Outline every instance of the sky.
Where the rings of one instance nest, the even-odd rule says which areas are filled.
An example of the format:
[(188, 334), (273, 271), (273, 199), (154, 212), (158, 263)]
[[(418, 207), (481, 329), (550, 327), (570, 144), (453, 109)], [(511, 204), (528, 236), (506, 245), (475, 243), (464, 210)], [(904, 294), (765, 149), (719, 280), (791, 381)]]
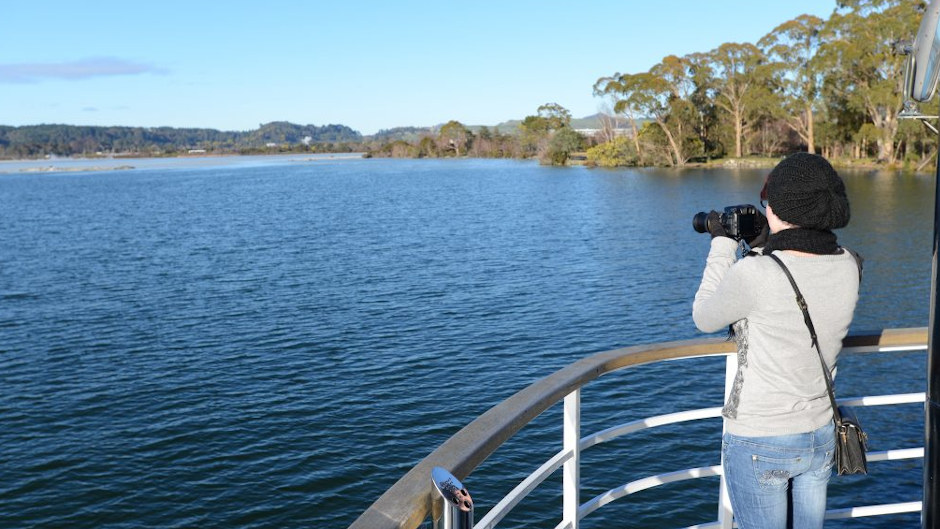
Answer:
[(490, 125), (535, 114), (542, 103), (558, 103), (578, 119), (603, 110), (603, 101), (592, 94), (593, 85), (601, 76), (645, 72), (667, 56), (709, 51), (726, 42), (755, 42), (780, 24), (805, 13), (828, 19), (836, 0), (502, 0), (448, 1), (374, 0), (305, 1), (267, 0), (113, 2), (108, 0), (85, 1), (4, 2), (0, 41), (0, 125), (16, 126), (49, 123), (79, 125), (210, 128), (229, 131), (248, 131), (272, 120), (314, 125), (343, 124), (366, 135), (400, 126), (434, 126), (454, 119), (466, 125)]

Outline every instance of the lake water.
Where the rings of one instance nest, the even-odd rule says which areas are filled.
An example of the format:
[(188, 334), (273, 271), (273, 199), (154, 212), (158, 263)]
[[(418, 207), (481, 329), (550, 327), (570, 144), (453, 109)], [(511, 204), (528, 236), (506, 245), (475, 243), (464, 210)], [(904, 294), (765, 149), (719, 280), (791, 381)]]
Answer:
[[(122, 171), (0, 174), (0, 527), (141, 528), (258, 528), (345, 527), (412, 466), (473, 418), (525, 386), (587, 354), (634, 344), (700, 337), (690, 319), (691, 300), (699, 281), (709, 238), (690, 229), (694, 212), (755, 201), (766, 171), (550, 168), (519, 161), (335, 160), (235, 159), (219, 162), (173, 163)], [(839, 239), (866, 256), (866, 274), (854, 330), (927, 325), (935, 178), (872, 172), (845, 173), (854, 217)], [(604, 377), (584, 390), (584, 433), (642, 416), (721, 403), (723, 372), (721, 360), (697, 360), (638, 368)], [(720, 420), (638, 434), (592, 449), (583, 455), (584, 502), (600, 492), (652, 473), (718, 463)], [(507, 443), (466, 481), (480, 517), (511, 487), (560, 448), (560, 410), (552, 409)], [(584, 520), (588, 528), (628, 519), (637, 527), (659, 527), (664, 512), (675, 528), (716, 519), (716, 477), (651, 490), (613, 503)], [(840, 396), (924, 391), (925, 354), (848, 356), (840, 370)], [(829, 507), (921, 499), (921, 460), (873, 464), (869, 478), (833, 478)], [(862, 410), (874, 450), (922, 446), (922, 404)], [(560, 512), (560, 477), (552, 479), (504, 522), (506, 527), (554, 527)], [(831, 523), (832, 528), (917, 524), (919, 514)]]

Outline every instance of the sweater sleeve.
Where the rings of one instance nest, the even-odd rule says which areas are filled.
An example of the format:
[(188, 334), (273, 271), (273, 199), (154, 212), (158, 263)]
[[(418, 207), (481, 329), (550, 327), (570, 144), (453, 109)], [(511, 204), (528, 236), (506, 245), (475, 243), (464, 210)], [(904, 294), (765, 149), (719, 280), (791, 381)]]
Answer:
[(701, 283), (694, 299), (692, 313), (695, 326), (703, 332), (714, 332), (748, 316), (756, 294), (752, 291), (755, 286), (748, 283), (739, 271), (740, 266), (735, 266), (738, 242), (726, 237), (716, 237), (712, 241)]

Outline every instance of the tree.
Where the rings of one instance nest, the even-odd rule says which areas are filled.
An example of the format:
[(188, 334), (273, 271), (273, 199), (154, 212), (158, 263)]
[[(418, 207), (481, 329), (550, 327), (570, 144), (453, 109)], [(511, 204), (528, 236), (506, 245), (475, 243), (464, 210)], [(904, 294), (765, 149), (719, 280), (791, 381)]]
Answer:
[(530, 115), (525, 117), (520, 125), (521, 138), (523, 150), (529, 154), (543, 154), (549, 148), (548, 144), (553, 132), (570, 127), (571, 116), (569, 111), (557, 103), (549, 103), (539, 106), (536, 115)]
[(594, 135), (594, 139), (601, 142), (609, 142), (618, 137), (618, 129), (620, 129), (620, 120), (612, 110), (613, 109), (609, 107), (596, 114), (600, 125), (600, 130)]
[(435, 158), (439, 155), (437, 147), (437, 142), (429, 135), (422, 135), (418, 143), (418, 157), (426, 157)]
[[(674, 56), (669, 56), (648, 72), (637, 74), (619, 74), (610, 78), (601, 78), (595, 85), (596, 93), (616, 94), (614, 111), (630, 116), (636, 131), (636, 122), (633, 116), (644, 116), (651, 117), (662, 132), (662, 138), (668, 145), (670, 165), (684, 165), (689, 157), (686, 141), (691, 129), (687, 118), (692, 117), (694, 112), (686, 96), (692, 85), (686, 65), (682, 60)], [(634, 133), (636, 147), (640, 154), (639, 133)]]
[(689, 99), (695, 111), (696, 119), (693, 127), (702, 147), (701, 155), (707, 158), (725, 153), (721, 139), (721, 120), (720, 109), (715, 103), (714, 99), (715, 85), (711, 53), (694, 53), (685, 57), (688, 63), (694, 89), (690, 94)]
[(593, 90), (594, 95), (609, 98), (613, 103), (614, 112), (625, 116), (630, 124), (636, 155), (642, 159), (642, 153), (639, 141), (639, 128), (638, 124), (641, 108), (639, 94), (635, 92), (639, 89), (638, 77), (616, 73), (612, 77), (601, 77), (595, 84)]
[(904, 57), (894, 54), (894, 43), (901, 39), (908, 39), (915, 34), (923, 9), (923, 3), (906, 0), (840, 0), (839, 7), (825, 25), (821, 34), (823, 41), (819, 49), (819, 63), (828, 73), (825, 87), (834, 95), (843, 95), (850, 108), (863, 112), (879, 132), (876, 139), (878, 150), (877, 159), (884, 162), (893, 162), (895, 158), (895, 139), (898, 129), (898, 116), (902, 102), (903, 69)]
[(638, 160), (636, 152), (633, 148), (634, 145), (631, 139), (623, 136), (619, 136), (608, 142), (598, 145), (587, 150), (586, 154), (588, 163), (602, 167), (607, 167), (630, 166), (637, 165)]
[(461, 154), (461, 150), (465, 151), (470, 140), (471, 132), (462, 124), (458, 121), (452, 120), (441, 127), (439, 134), (439, 143), (443, 151), (452, 150), (458, 158)]
[(521, 147), (525, 154), (532, 155), (540, 151), (549, 134), (549, 130), (548, 125), (545, 119), (536, 115), (531, 115), (525, 117), (519, 126)]
[(818, 101), (823, 72), (815, 57), (822, 43), (821, 32), (825, 22), (817, 17), (805, 14), (778, 26), (758, 42), (771, 61), (773, 70), (777, 73), (783, 98), (784, 121), (806, 144), (808, 153), (815, 153), (815, 108)]
[(555, 132), (551, 137), (548, 144), (548, 148), (541, 157), (543, 162), (549, 162), (553, 165), (564, 165), (567, 161), (571, 153), (579, 151), (583, 148), (584, 141), (584, 137), (572, 130), (569, 126)]
[(758, 96), (761, 84), (766, 82), (769, 71), (765, 64), (765, 57), (757, 47), (751, 44), (726, 43), (711, 51), (708, 55), (711, 63), (709, 84), (714, 91), (714, 103), (729, 116), (733, 131), (735, 157), (739, 158), (743, 156), (743, 144), (746, 128), (754, 116), (754, 112), (758, 106)]
[(502, 158), (515, 156), (518, 151), (518, 142), (515, 136), (500, 133), (498, 129), (491, 129), (487, 127), (482, 127), (477, 133), (472, 141), (469, 153), (471, 156), (489, 158)]
[(639, 78), (640, 102), (645, 115), (650, 115), (661, 129), (667, 141), (671, 155), (671, 165), (684, 166), (699, 144), (692, 125), (696, 120), (696, 112), (690, 96), (694, 89), (688, 59), (671, 55), (666, 57), (646, 74)]
[(537, 112), (538, 116), (544, 120), (548, 130), (553, 131), (558, 130), (564, 127), (570, 127), (571, 115), (567, 109), (556, 103), (549, 103), (539, 106)]

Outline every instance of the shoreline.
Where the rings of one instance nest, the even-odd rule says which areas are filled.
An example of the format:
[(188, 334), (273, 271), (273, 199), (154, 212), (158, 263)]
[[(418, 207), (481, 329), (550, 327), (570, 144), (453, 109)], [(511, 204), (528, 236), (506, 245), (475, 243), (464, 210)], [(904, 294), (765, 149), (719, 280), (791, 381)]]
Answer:
[(236, 164), (242, 161), (248, 162), (253, 159), (264, 158), (271, 160), (281, 159), (284, 163), (311, 163), (363, 159), (365, 153), (329, 153), (319, 154), (309, 153), (299, 154), (271, 153), (246, 155), (236, 154), (222, 154), (190, 155), (155, 157), (136, 157), (130, 156), (108, 157), (74, 157), (0, 160), (0, 175), (47, 173), (65, 173), (119, 171), (138, 169), (213, 165), (213, 161), (219, 165)]
[[(107, 165), (107, 161), (117, 162), (138, 160), (157, 167), (162, 162), (170, 165), (210, 161), (214, 159), (230, 161), (251, 158), (273, 158), (282, 157), (289, 163), (305, 163), (373, 158), (365, 152), (350, 153), (272, 153), (250, 154), (225, 153), (219, 154), (184, 154), (176, 156), (143, 156), (121, 155), (110, 157), (73, 157), (0, 160), (0, 175), (46, 173), (67, 173), (138, 170), (139, 166), (124, 162), (119, 165)], [(682, 166), (665, 167), (655, 166), (632, 166), (602, 167), (590, 165), (580, 158), (570, 159), (567, 165), (606, 169), (649, 168), (674, 169), (772, 169), (783, 157), (770, 158), (732, 158), (690, 162)], [(919, 170), (911, 164), (881, 164), (874, 160), (846, 160), (837, 158), (829, 160), (837, 170), (860, 170), (887, 171), (917, 174), (934, 174), (933, 164)], [(435, 160), (458, 159), (471, 159), (465, 156), (458, 158), (451, 157), (431, 158)], [(69, 165), (95, 162), (101, 163), (92, 165)], [(491, 159), (483, 157), (478, 159)]]
[(151, 160), (199, 159), (212, 158), (231, 158), (261, 156), (297, 156), (320, 157), (363, 157), (366, 152), (351, 152), (320, 153), (308, 152), (273, 152), (245, 153), (247, 154), (229, 152), (188, 154), (150, 156), (140, 153), (118, 153), (111, 155), (77, 156), (60, 156), (56, 155), (33, 158), (0, 158), (0, 164), (11, 163), (45, 162), (64, 161), (95, 161), (144, 159)]

